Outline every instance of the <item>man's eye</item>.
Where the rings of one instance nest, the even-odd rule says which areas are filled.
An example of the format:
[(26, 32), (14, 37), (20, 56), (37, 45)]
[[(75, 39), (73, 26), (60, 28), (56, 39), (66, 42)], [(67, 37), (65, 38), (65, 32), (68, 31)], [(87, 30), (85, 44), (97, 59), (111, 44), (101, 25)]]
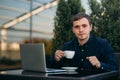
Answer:
[(74, 28), (79, 28), (79, 26), (74, 26)]
[(84, 27), (87, 27), (87, 25), (85, 24), (81, 25)]

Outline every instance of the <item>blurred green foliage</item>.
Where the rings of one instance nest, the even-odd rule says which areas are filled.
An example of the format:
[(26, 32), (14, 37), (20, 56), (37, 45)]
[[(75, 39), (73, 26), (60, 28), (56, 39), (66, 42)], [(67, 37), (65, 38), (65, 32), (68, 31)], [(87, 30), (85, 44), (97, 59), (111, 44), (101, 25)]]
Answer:
[(101, 0), (101, 3), (98, 3), (97, 0), (88, 0), (89, 2), (90, 7), (91, 11), (91, 14), (90, 14), (92, 22), (93, 22), (94, 31), (92, 32), (96, 35), (99, 36), (108, 40), (108, 41), (114, 49), (116, 53), (117, 52), (120, 52), (120, 1), (116, 0)]

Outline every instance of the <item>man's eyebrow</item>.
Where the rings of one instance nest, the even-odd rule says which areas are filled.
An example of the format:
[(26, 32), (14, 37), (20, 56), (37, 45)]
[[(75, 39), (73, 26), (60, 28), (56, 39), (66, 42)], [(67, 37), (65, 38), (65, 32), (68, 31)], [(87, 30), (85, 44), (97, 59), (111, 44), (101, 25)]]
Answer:
[(79, 25), (75, 25), (74, 27), (79, 27)]
[(88, 25), (85, 23), (81, 24), (84, 25)]

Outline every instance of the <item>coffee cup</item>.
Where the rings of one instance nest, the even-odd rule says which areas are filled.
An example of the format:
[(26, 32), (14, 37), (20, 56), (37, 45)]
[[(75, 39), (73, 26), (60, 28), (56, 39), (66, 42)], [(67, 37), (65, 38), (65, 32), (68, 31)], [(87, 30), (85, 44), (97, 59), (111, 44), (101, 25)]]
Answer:
[(65, 52), (64, 50), (64, 56), (68, 59), (72, 59), (74, 57), (75, 51), (66, 50)]

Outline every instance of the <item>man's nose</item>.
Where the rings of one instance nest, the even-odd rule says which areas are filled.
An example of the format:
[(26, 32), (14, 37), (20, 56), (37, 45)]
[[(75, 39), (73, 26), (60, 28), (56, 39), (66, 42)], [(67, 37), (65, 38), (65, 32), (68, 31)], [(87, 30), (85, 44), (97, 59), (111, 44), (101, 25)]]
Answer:
[(83, 31), (83, 28), (81, 27), (79, 27), (79, 31)]

